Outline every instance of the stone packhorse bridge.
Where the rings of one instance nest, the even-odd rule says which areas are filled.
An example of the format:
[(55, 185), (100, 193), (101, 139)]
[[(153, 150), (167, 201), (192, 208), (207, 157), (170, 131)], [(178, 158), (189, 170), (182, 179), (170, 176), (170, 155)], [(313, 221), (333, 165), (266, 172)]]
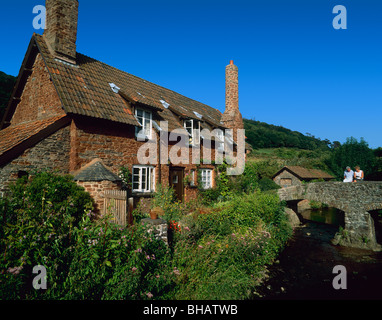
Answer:
[(346, 246), (376, 250), (380, 250), (381, 246), (376, 241), (375, 231), (373, 218), (370, 216), (369, 211), (378, 210), (382, 209), (382, 182), (368, 182), (367, 181), (354, 183), (332, 182), (324, 182), (310, 183), (299, 186), (295, 186), (279, 189), (278, 192), (280, 199), (292, 204), (304, 199), (325, 203), (330, 207), (336, 208), (344, 212), (345, 228), (341, 233), (337, 233), (332, 243), (334, 243)]

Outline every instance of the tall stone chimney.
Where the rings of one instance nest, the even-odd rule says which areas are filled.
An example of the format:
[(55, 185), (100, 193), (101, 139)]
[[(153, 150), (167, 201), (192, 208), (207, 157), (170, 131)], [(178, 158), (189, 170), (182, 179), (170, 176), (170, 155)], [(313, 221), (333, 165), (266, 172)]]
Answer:
[(76, 56), (77, 25), (78, 21), (78, 7), (79, 5), (78, 0), (46, 0), (46, 27), (44, 34), (46, 40), (53, 54), (65, 58), (67, 58), (73, 62), (75, 62)]
[(244, 129), (244, 125), (243, 121), (242, 116), (239, 110), (238, 84), (238, 67), (234, 64), (232, 59), (230, 63), (226, 68), (226, 105), (225, 111), (222, 118), (222, 121), (226, 127), (233, 130), (233, 135), (234, 141), (236, 141), (237, 135), (237, 129)]

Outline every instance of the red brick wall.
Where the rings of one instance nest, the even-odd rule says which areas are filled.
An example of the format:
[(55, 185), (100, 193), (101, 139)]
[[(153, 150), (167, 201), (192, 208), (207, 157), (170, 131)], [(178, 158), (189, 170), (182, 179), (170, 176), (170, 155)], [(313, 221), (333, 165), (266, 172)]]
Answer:
[(99, 157), (116, 175), (121, 166), (128, 166), (131, 171), (133, 164), (138, 164), (137, 159), (137, 153), (139, 148), (143, 143), (135, 140), (135, 130), (133, 126), (114, 124), (105, 121), (82, 119), (78, 118), (72, 122), (71, 129), (71, 148), (70, 167), (71, 171), (77, 170), (94, 159)]
[(64, 115), (65, 113), (61, 106), (61, 102), (56, 91), (44, 62), (40, 54), (38, 54), (35, 61), (32, 72), (28, 79), (21, 97), (21, 100), (16, 109), (11, 121), (11, 125), (16, 125), (27, 121), (40, 120), (59, 115)]
[[(91, 161), (96, 158), (100, 158), (113, 172), (117, 174), (121, 166), (127, 166), (131, 173), (133, 165), (139, 164), (137, 156), (139, 148), (145, 143), (136, 141), (135, 136), (135, 128), (132, 126), (113, 124), (99, 120), (95, 120), (91, 121), (78, 118), (72, 122), (70, 131), (71, 137), (70, 171), (79, 169)], [(169, 181), (169, 173), (170, 167), (167, 165), (161, 165), (159, 171), (159, 165), (156, 165), (156, 181), (159, 182), (159, 174), (161, 174), (160, 182), (164, 185), (168, 185)], [(185, 200), (187, 201), (197, 196), (197, 188), (185, 187)], [(194, 164), (178, 164), (184, 168), (185, 173), (193, 169), (197, 171), (197, 166)], [(191, 152), (191, 148), (187, 147), (182, 147), (185, 152), (185, 158), (192, 162)], [(212, 147), (211, 154), (211, 160), (215, 159), (215, 151)], [(214, 168), (213, 164), (209, 166), (204, 165), (204, 167)], [(206, 158), (201, 151), (201, 159)], [(168, 146), (170, 151), (172, 146), (177, 143)]]

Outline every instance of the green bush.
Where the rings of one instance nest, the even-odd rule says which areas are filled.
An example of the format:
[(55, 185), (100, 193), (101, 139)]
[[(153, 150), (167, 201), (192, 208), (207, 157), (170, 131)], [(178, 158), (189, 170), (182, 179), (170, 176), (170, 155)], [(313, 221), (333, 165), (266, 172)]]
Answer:
[(172, 290), (173, 282), (171, 278), (169, 266), (169, 251), (164, 242), (154, 238), (153, 234), (148, 232), (147, 227), (139, 224), (129, 228), (122, 228), (110, 222), (110, 217), (106, 216), (94, 223), (87, 217), (75, 232), (77, 241), (75, 253), (69, 268), (68, 275), (63, 285), (61, 293), (65, 293), (64, 298), (74, 300), (92, 299), (117, 300), (163, 299)]
[(266, 266), (272, 262), (291, 234), (291, 229), (287, 222), (283, 207), (275, 195), (258, 192), (248, 195), (234, 196), (232, 200), (216, 206), (212, 212), (187, 216), (181, 220), (182, 230), (176, 239), (174, 246), (174, 255), (173, 264), (177, 265), (179, 276), (175, 296), (178, 299), (243, 299), (251, 297), (255, 288), (263, 278)]
[[(192, 214), (184, 214), (185, 207), (174, 201), (171, 189), (159, 187), (159, 193), (153, 198), (153, 206), (162, 206), (170, 226), (170, 240), (169, 245), (155, 238), (149, 227), (138, 223), (128, 228), (118, 226), (113, 223), (110, 216), (95, 216), (90, 209), (89, 195), (69, 178), (41, 172), (31, 180), (20, 180), (12, 189), (10, 197), (0, 201), (0, 247), (2, 254), (0, 258), (0, 299), (29, 299), (104, 300), (189, 299), (244, 299), (252, 297), (255, 288), (263, 278), (267, 267), (275, 258), (291, 234), (291, 229), (288, 225), (283, 206), (276, 195), (258, 191), (248, 194), (231, 194), (228, 201), (217, 203), (204, 213), (195, 210)], [(47, 270), (47, 290), (34, 290), (31, 285), (34, 275), (31, 268), (36, 265), (44, 265)]]
[(258, 182), (260, 190), (263, 191), (276, 190), (282, 187), (278, 186), (272, 179), (268, 178), (263, 178)]
[[(123, 228), (112, 223), (109, 216), (99, 216), (95, 221), (95, 216), (89, 208), (92, 202), (85, 202), (91, 198), (68, 177), (63, 177), (48, 173), (42, 173), (36, 175), (31, 181), (21, 180), (14, 185), (9, 199), (0, 200), (0, 246), (2, 254), (0, 258), (0, 299), (66, 299), (70, 300), (89, 299), (164, 299), (173, 289), (175, 275), (170, 268), (170, 252), (163, 242), (154, 238), (153, 234), (148, 232), (147, 227), (140, 224), (130, 228)], [(35, 276), (31, 271), (35, 265), (43, 265), (47, 270), (47, 290), (33, 290), (32, 281)]]
[[(71, 176), (57, 176), (50, 173), (38, 173), (28, 182), (27, 178), (19, 179), (16, 184), (11, 186), (10, 198), (2, 200), (0, 207), (0, 250), (2, 254), (0, 258), (0, 271), (3, 276), (0, 286), (0, 299), (17, 298), (35, 298), (39, 296), (39, 291), (32, 290), (32, 267), (38, 265), (43, 265), (50, 270), (49, 281), (52, 287), (64, 280), (67, 266), (73, 257), (70, 249), (74, 244), (73, 231), (78, 224), (85, 211), (91, 209), (92, 205), (90, 195), (72, 181)], [(11, 297), (9, 294), (10, 286), (13, 287)], [(12, 272), (16, 268), (16, 272)]]
[(152, 208), (158, 207), (163, 209), (165, 213), (164, 219), (169, 220), (178, 218), (182, 214), (183, 204), (177, 200), (175, 193), (172, 187), (160, 185), (156, 185), (156, 191), (154, 195), (152, 204)]

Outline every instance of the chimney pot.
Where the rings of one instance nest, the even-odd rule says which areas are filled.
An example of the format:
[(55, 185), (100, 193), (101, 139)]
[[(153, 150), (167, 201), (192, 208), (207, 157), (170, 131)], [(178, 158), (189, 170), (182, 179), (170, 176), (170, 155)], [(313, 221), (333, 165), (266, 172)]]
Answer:
[(230, 60), (230, 65), (233, 65), (234, 63), (234, 61), (232, 60)]

